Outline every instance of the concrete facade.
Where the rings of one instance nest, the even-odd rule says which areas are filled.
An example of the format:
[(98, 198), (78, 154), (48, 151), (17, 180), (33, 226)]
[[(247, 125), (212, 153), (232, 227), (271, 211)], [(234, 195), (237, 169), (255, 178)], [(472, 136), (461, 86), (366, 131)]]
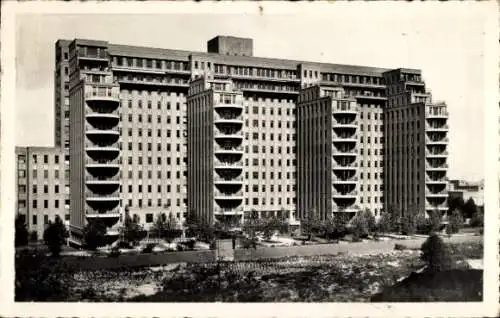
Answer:
[(65, 185), (65, 174), (64, 153), (61, 148), (51, 147), (16, 147), (16, 186), (17, 192), (16, 209), (17, 213), (23, 217), (27, 226), (29, 232), (36, 231), (38, 239), (42, 239), (44, 231), (49, 221), (54, 221), (57, 214), (68, 225), (70, 216), (69, 213), (69, 203), (67, 199), (67, 194), (69, 190)]
[[(297, 183), (297, 101), (303, 90), (316, 85), (341, 87), (347, 99), (355, 99), (357, 112), (357, 182), (354, 208), (368, 208), (377, 216), (391, 204), (406, 210), (416, 204), (422, 209), (441, 208), (442, 184), (446, 184), (446, 152), (441, 151), (446, 145), (446, 104), (432, 104), (419, 70), (379, 68), (253, 57), (253, 42), (249, 39), (219, 37), (207, 44), (208, 52), (200, 52), (117, 45), (102, 41), (84, 40), (58, 41), (56, 45), (56, 113), (56, 144), (71, 146), (66, 158), (71, 162), (71, 219), (73, 230), (78, 233), (85, 223), (90, 210), (88, 192), (92, 192), (85, 178), (90, 175), (89, 169), (96, 169), (89, 160), (107, 159), (107, 168), (118, 172), (113, 177), (101, 170), (109, 178), (108, 183), (118, 184), (118, 193), (94, 201), (118, 202), (108, 216), (98, 216), (119, 221), (125, 207), (132, 208), (145, 220), (147, 214), (167, 213), (183, 219), (190, 209), (203, 210), (206, 205), (190, 206), (187, 193), (188, 175), (187, 161), (196, 170), (196, 158), (188, 159), (187, 135), (194, 127), (188, 128), (187, 122), (190, 82), (201, 77), (222, 81), (231, 80), (234, 92), (241, 92), (243, 109), (243, 188), (242, 211), (247, 213), (254, 210), (265, 216), (281, 213), (296, 214), (298, 198)], [(439, 158), (426, 155), (425, 150), (440, 150)], [(407, 149), (412, 137), (414, 141), (412, 153)], [(213, 218), (213, 211), (198, 212)], [(332, 151), (338, 149), (332, 140)], [(215, 107), (208, 102), (204, 107)], [(339, 176), (332, 170), (332, 177)], [(103, 129), (93, 127), (92, 122)], [(115, 141), (116, 130), (120, 134)]]

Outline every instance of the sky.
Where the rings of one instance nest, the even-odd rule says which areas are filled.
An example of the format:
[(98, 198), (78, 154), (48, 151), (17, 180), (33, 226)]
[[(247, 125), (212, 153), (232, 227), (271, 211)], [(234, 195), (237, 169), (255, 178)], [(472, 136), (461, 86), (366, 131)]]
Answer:
[(108, 41), (112, 43), (198, 51), (206, 51), (206, 41), (217, 35), (229, 35), (254, 38), (254, 56), (292, 59), (332, 63), (374, 66), (389, 68), (407, 67), (421, 69), (428, 88), (432, 91), (434, 100), (447, 102), (450, 114), (449, 177), (473, 180), (483, 179), (484, 133), (484, 101), (483, 20), (480, 13), (458, 6), (432, 10), (421, 11), (410, 8), (406, 10), (331, 10), (318, 15), (311, 12), (300, 14), (134, 14), (31, 14), (19, 15), (16, 20), (16, 145), (52, 146), (54, 142), (54, 73), (55, 61), (54, 46), (57, 39), (85, 38)]

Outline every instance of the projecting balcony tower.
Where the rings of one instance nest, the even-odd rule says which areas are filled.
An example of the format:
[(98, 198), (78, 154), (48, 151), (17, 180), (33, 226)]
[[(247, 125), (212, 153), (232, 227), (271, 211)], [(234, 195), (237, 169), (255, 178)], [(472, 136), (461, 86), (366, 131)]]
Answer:
[(332, 130), (332, 154), (333, 158), (332, 173), (332, 188), (333, 208), (334, 212), (354, 213), (357, 199), (357, 185), (358, 181), (357, 172), (358, 138), (358, 124), (357, 120), (358, 114), (356, 103), (351, 103), (348, 101), (339, 101), (337, 107), (333, 107)]
[(214, 106), (214, 202), (214, 216), (219, 222), (227, 224), (233, 224), (241, 222), (242, 215), (243, 191), (243, 148), (242, 144), (243, 140), (243, 107), (233, 102), (223, 103), (216, 103)]
[(447, 174), (447, 167), (448, 125), (447, 121), (448, 115), (445, 104), (438, 104), (434, 105), (426, 105), (425, 132), (425, 141), (426, 175), (425, 182), (426, 212), (428, 213), (434, 210), (438, 210), (444, 213), (447, 209), (446, 201), (448, 196), (447, 187), (448, 183)]
[(112, 227), (119, 219), (119, 204), (120, 200), (119, 191), (120, 186), (119, 175), (119, 164), (118, 160), (120, 152), (119, 143), (119, 117), (118, 110), (120, 102), (118, 95), (117, 87), (100, 86), (87, 90), (85, 97), (86, 106), (85, 111), (85, 152), (86, 156), (85, 169), (85, 185), (86, 215), (87, 221), (97, 218), (103, 220), (107, 227)]

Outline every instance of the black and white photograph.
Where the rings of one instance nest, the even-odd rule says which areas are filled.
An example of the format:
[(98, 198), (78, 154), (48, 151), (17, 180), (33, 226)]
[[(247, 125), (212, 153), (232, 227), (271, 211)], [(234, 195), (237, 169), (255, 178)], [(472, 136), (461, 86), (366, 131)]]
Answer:
[[(127, 313), (126, 306), (136, 303), (289, 304), (347, 303), (351, 306), (396, 306), (401, 303), (413, 303), (424, 312), (438, 302), (443, 313), (461, 310), (462, 315), (493, 316), (498, 312), (499, 134), (499, 52), (498, 7), (496, 2), (416, 3), (266, 3), (184, 3), (161, 3), (119, 7), (119, 3), (65, 3), (51, 8), (33, 3), (2, 4), (2, 214), (2, 286), (12, 290), (12, 299), (3, 299), (20, 315), (37, 304), (61, 303), (61, 307), (107, 303), (112, 314)], [(273, 312), (254, 312), (246, 306), (241, 315), (267, 315)], [(197, 304), (200, 315), (215, 314)], [(371, 307), (359, 307), (367, 317)], [(71, 315), (90, 314), (73, 310)], [(55, 306), (53, 315), (62, 315)]]

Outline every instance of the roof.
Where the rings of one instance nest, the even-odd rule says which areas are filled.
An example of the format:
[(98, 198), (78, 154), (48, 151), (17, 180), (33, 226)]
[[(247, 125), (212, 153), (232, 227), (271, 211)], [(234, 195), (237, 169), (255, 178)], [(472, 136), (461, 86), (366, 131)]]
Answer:
[[(239, 66), (266, 67), (270, 67), (280, 69), (296, 70), (299, 64), (307, 64), (308, 66), (320, 68), (322, 72), (328, 72), (354, 75), (375, 76), (381, 76), (385, 72), (394, 70), (396, 69), (366, 66), (341, 64), (315, 62), (274, 58), (250, 56), (240, 56), (194, 51), (136, 46), (116, 44), (112, 44), (102, 41), (77, 39), (78, 43), (93, 45), (102, 45), (106, 44), (111, 55), (119, 55), (123, 56), (162, 59), (170, 59), (182, 61), (188, 61), (191, 55), (207, 58), (216, 63)], [(403, 72), (420, 73), (421, 70), (401, 68)]]

